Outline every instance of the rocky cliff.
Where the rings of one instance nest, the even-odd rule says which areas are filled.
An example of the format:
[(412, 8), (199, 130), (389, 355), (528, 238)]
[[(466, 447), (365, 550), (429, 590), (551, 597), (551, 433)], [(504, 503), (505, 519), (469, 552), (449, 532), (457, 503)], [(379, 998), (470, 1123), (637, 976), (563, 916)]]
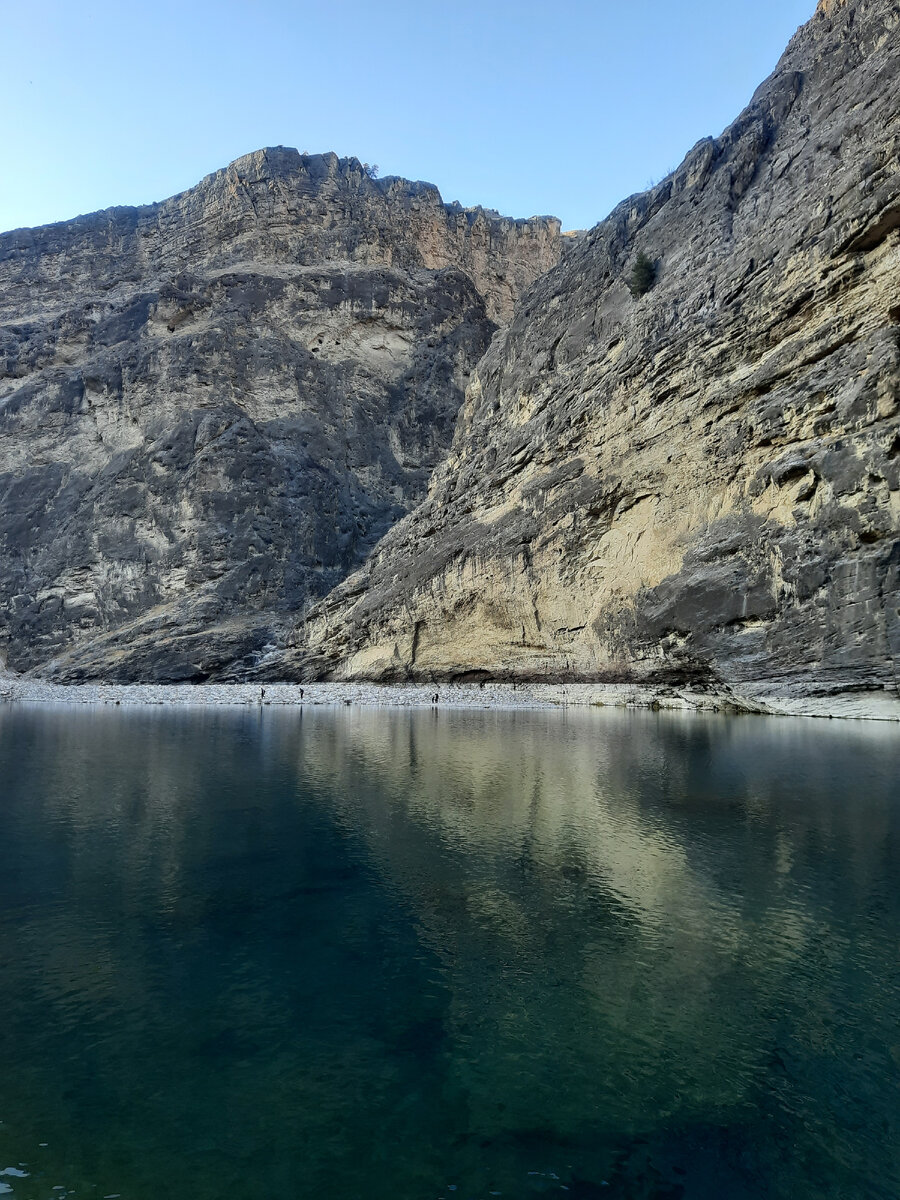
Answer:
[[(663, 688), (696, 687), (739, 698), (830, 696), (855, 692), (897, 699), (900, 654), (900, 5), (886, 0), (828, 0), (792, 41), (774, 73), (724, 135), (695, 145), (679, 169), (652, 190), (625, 201), (522, 299), (507, 333), (495, 339), (469, 386), (450, 455), (437, 470), (425, 501), (388, 534), (369, 561), (297, 625), (288, 654), (271, 656), (262, 669), (299, 678), (457, 679), (486, 677), (638, 681)], [(655, 265), (656, 285), (636, 297), (628, 284), (641, 253)]]
[(56, 225), (0, 235), (0, 663), (69, 678), (198, 680), (250, 666), (290, 614), (338, 583), (424, 493), (429, 475), (448, 447), (468, 376), (521, 292), (560, 258), (559, 223), (550, 217), (517, 222), (483, 210), (443, 204), (436, 187), (395, 178), (372, 179), (357, 160), (277, 148), (250, 154), (161, 205), (110, 210)]

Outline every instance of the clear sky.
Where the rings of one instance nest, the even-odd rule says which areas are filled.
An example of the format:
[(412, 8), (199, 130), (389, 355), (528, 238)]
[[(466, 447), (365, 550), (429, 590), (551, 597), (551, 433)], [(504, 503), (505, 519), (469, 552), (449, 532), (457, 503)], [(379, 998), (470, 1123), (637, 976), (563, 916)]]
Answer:
[(494, 207), (512, 216), (559, 215), (565, 228), (588, 227), (604, 217), (619, 200), (667, 173), (701, 136), (718, 134), (735, 117), (773, 66), (796, 27), (812, 15), (816, 0), (556, 0), (552, 3), (468, 0), (158, 0), (151, 5), (122, 0), (0, 0), (0, 40), (3, 50), (0, 230), (49, 222), (103, 207), (164, 199), (251, 149), (282, 144), (313, 152), (331, 150), (379, 165), (382, 172), (437, 183), (445, 199)]

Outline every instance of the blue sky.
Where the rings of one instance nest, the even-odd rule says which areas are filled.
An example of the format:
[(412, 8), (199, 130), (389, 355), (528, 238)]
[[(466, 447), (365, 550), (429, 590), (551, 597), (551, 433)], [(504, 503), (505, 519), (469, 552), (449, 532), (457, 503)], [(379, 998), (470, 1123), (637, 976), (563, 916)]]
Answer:
[(379, 164), (381, 171), (437, 183), (445, 199), (493, 207), (513, 216), (556, 213), (566, 228), (591, 226), (623, 198), (674, 167), (699, 137), (722, 132), (774, 66), (794, 29), (813, 14), (816, 0), (558, 0), (548, 4), (456, 0), (328, 0), (318, 3), (277, 0), (157, 0), (153, 5), (67, 0), (0, 0), (0, 37), (3, 43), (3, 154), (0, 169), (0, 230), (58, 220), (103, 207), (164, 199), (251, 149), (282, 144), (313, 152), (329, 150)]

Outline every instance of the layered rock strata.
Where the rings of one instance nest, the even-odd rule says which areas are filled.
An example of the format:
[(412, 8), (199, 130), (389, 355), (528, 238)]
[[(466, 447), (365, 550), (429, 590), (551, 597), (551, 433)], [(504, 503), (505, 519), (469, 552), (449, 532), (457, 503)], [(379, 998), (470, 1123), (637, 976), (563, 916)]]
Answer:
[(428, 476), (448, 448), (468, 377), (522, 290), (560, 258), (560, 224), (550, 217), (519, 221), (443, 203), (436, 187), (395, 178), (372, 179), (358, 161), (277, 148), (250, 154), (161, 205), (117, 209), (0, 237), (0, 661), (19, 671), (37, 668), (58, 678), (201, 680), (250, 666), (290, 614), (337, 584), (425, 493)]
[[(648, 682), (663, 688), (696, 687), (739, 698), (872, 694), (897, 701), (900, 653), (900, 5), (884, 0), (830, 1), (802, 28), (741, 117), (719, 138), (700, 141), (677, 171), (651, 190), (625, 201), (522, 299), (508, 332), (496, 338), (470, 383), (450, 455), (437, 471), (425, 501), (386, 536), (373, 556), (297, 625), (290, 650), (262, 664), (274, 676), (335, 679), (570, 679)], [(656, 285), (636, 299), (628, 283), (640, 252), (656, 265)]]

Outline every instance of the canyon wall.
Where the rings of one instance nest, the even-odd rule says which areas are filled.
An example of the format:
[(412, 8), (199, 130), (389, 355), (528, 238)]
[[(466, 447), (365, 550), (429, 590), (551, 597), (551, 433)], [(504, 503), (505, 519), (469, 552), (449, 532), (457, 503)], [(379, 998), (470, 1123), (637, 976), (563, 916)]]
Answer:
[[(450, 455), (437, 469), (426, 499), (385, 537), (367, 563), (298, 621), (287, 650), (262, 658), (261, 673), (300, 679), (571, 679), (621, 681), (718, 692), (737, 701), (860, 694), (896, 704), (900, 655), (900, 5), (884, 0), (830, 1), (794, 37), (777, 68), (729, 130), (697, 143), (677, 170), (655, 187), (624, 202), (524, 296), (507, 331), (495, 339), (469, 384)], [(634, 266), (642, 254), (655, 265), (656, 282), (645, 294), (633, 294)]]
[(198, 680), (250, 668), (293, 613), (337, 584), (424, 494), (431, 471), (447, 451), (470, 372), (523, 290), (559, 260), (561, 241), (556, 219), (509, 220), (489, 211), (444, 204), (434, 186), (393, 178), (373, 179), (357, 160), (276, 148), (247, 155), (171, 200), (141, 208), (117, 208), (41, 228), (0, 235), (0, 665), (67, 678)]

